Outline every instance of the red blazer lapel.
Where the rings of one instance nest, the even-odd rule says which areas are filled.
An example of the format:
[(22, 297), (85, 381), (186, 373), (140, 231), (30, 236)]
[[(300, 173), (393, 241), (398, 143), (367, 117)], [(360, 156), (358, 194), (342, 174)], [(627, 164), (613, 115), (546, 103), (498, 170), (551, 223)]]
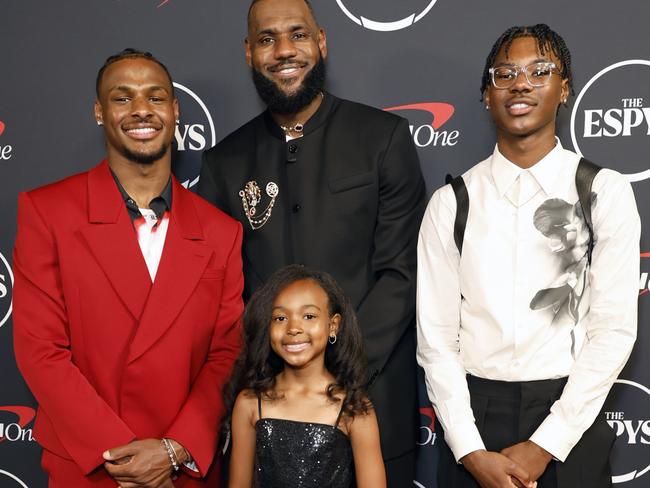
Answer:
[(128, 362), (134, 361), (156, 342), (172, 324), (179, 314), (195, 288), (209, 261), (213, 251), (204, 245), (203, 231), (190, 193), (173, 178), (173, 187), (171, 216), (163, 251), (153, 286), (130, 350)]
[(87, 243), (89, 252), (94, 255), (116, 292), (134, 317), (139, 320), (151, 288), (151, 280), (124, 202), (117, 187), (106, 161), (88, 172), (88, 193), (89, 225), (80, 230), (81, 236)]

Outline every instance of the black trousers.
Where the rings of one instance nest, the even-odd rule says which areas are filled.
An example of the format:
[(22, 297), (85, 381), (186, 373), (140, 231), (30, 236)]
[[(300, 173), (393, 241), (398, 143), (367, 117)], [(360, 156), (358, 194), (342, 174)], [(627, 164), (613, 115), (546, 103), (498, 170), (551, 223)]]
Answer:
[[(508, 382), (489, 380), (467, 376), (472, 407), (477, 427), (488, 450), (498, 452), (505, 448), (528, 439), (547, 416), (553, 403), (560, 397), (567, 380), (563, 379), (525, 382)], [(592, 426), (588, 429), (563, 463), (552, 461), (538, 481), (538, 488), (612, 488), (609, 456), (616, 434), (604, 421), (597, 419)], [(439, 488), (479, 488), (478, 484), (467, 470), (461, 465), (457, 464), (451, 451), (446, 444), (441, 443), (438, 482)]]
[(412, 450), (398, 457), (387, 460), (384, 461), (387, 479), (387, 488), (409, 488), (414, 486), (413, 481), (415, 477), (415, 450)]

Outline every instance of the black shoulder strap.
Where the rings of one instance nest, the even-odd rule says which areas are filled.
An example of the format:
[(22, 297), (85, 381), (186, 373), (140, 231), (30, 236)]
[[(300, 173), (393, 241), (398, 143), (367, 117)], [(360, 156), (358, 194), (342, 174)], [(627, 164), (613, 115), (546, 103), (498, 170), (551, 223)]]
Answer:
[(454, 239), (459, 252), (462, 256), (462, 250), (466, 225), (468, 217), (469, 207), (469, 198), (467, 188), (461, 175), (459, 175), (450, 182), (456, 198), (456, 202), (457, 206), (454, 227)]
[(345, 405), (346, 407), (347, 395), (342, 401), (341, 407), (340, 409), (334, 425), (334, 428), (338, 428), (340, 421), (344, 411)]
[(260, 419), (262, 419), (262, 413), (261, 402), (261, 398), (259, 394), (257, 397), (258, 409), (259, 420)]
[(592, 186), (594, 178), (602, 168), (584, 158), (581, 158), (576, 171), (575, 181), (578, 197), (589, 233), (590, 239), (588, 247), (588, 262), (590, 265), (594, 246), (594, 233), (591, 215), (592, 193)]

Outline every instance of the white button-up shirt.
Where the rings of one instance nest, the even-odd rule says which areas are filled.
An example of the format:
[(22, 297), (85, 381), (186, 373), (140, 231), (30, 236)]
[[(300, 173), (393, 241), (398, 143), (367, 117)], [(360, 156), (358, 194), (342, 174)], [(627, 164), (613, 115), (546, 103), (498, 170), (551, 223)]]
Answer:
[(461, 258), (453, 237), (456, 201), (450, 184), (435, 192), (428, 206), (419, 234), (417, 306), (418, 336), (418, 361), (425, 371), (428, 394), (445, 432), (445, 438), (457, 460), (469, 453), (485, 447), (474, 422), (465, 374), (500, 381), (525, 381), (569, 377), (562, 395), (530, 439), (562, 462), (597, 416), (613, 383), (628, 358), (636, 337), (639, 272), (640, 221), (631, 185), (624, 176), (603, 168), (593, 181), (592, 220), (596, 239), (591, 266), (587, 266), (588, 233), (579, 202), (574, 178), (580, 156), (561, 147), (559, 140), (553, 150), (527, 171), (507, 160), (498, 150), (463, 175), (468, 190), (470, 205)]

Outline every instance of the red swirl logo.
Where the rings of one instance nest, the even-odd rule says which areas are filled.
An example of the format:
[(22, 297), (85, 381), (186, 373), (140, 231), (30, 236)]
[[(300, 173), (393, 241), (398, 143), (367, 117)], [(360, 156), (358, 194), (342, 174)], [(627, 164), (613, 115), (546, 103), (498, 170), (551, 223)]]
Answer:
[[(0, 406), (0, 442), (7, 441), (32, 440), (31, 432), (25, 429), (30, 422), (34, 419), (36, 413), (34, 408), (23, 406)], [(10, 414), (7, 416), (6, 413)], [(7, 417), (9, 418), (5, 421)]]

